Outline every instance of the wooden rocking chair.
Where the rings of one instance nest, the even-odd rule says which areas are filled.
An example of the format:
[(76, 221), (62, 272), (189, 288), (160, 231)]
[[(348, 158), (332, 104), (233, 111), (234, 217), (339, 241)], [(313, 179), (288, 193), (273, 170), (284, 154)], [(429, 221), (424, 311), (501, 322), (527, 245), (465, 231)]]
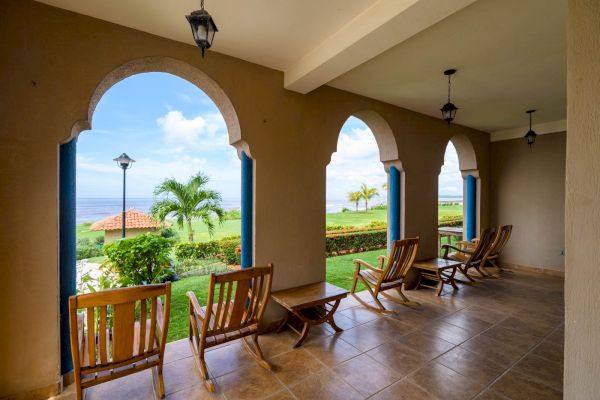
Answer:
[[(414, 238), (394, 241), (392, 245), (392, 249), (385, 268), (383, 266), (386, 256), (379, 256), (379, 266), (375, 267), (362, 260), (358, 259), (354, 259), (355, 269), (353, 283), (350, 292), (359, 302), (365, 306), (378, 312), (387, 313), (392, 313), (393, 311), (387, 310), (379, 300), (377, 295), (381, 294), (387, 298), (395, 302), (406, 304), (410, 302), (408, 298), (403, 294), (401, 288), (408, 270), (411, 268), (417, 253), (419, 238)], [(359, 279), (363, 282), (369, 292), (375, 301), (376, 307), (372, 306), (355, 294), (356, 286)], [(390, 289), (395, 289), (403, 300), (402, 302), (384, 292)], [(360, 269), (365, 266), (365, 270)]]
[[(152, 368), (155, 393), (159, 399), (165, 397), (162, 371), (169, 319), (171, 287), (170, 283), (166, 283), (101, 291), (94, 293), (71, 296), (69, 302), (70, 341), (73, 360), (76, 396), (76, 400), (81, 400), (86, 388), (147, 369)], [(159, 296), (165, 296), (164, 310)], [(78, 314), (81, 309), (86, 311)]]
[[(214, 383), (210, 378), (204, 355), (206, 349), (226, 342), (242, 338), (242, 344), (263, 368), (270, 370), (271, 366), (264, 358), (258, 342), (258, 333), (259, 323), (263, 315), (270, 296), (272, 280), (272, 264), (265, 267), (255, 267), (242, 270), (210, 275), (209, 293), (206, 307), (200, 306), (193, 292), (187, 292), (189, 303), (189, 335), (190, 345), (195, 362), (206, 387), (209, 391), (214, 392)], [(246, 340), (246, 336), (253, 336), (254, 350)]]
[(495, 240), (485, 254), (482, 263), (482, 267), (487, 267), (487, 263), (492, 265), (499, 271), (497, 272), (502, 272), (502, 268), (498, 261), (499, 257), (507, 243), (510, 238), (512, 230), (513, 225), (505, 225), (500, 228), (498, 235), (497, 235)]
[[(481, 268), (484, 256), (494, 242), (497, 235), (497, 230), (488, 228), (482, 231), (481, 235), (477, 241), (473, 242), (473, 246), (470, 250), (464, 247), (458, 248), (448, 244), (442, 245), (443, 254), (443, 258), (458, 261), (462, 263), (458, 268), (463, 275), (471, 282), (476, 282), (468, 273), (468, 270), (472, 268), (476, 269), (483, 278), (489, 276), (482, 272)], [(449, 253), (450, 249), (454, 249), (456, 253)], [(466, 282), (455, 279), (457, 281), (464, 283)], [(465, 259), (464, 254), (468, 257)]]

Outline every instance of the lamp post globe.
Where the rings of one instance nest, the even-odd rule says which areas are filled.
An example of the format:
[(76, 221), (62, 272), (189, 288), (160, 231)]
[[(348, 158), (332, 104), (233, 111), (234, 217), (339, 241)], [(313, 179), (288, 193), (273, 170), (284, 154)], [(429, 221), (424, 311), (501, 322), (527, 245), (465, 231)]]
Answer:
[(135, 160), (131, 159), (125, 152), (120, 155), (112, 160), (118, 163), (117, 164), (123, 171), (123, 185), (122, 208), (122, 222), (121, 237), (125, 239), (126, 233), (126, 170), (131, 168)]

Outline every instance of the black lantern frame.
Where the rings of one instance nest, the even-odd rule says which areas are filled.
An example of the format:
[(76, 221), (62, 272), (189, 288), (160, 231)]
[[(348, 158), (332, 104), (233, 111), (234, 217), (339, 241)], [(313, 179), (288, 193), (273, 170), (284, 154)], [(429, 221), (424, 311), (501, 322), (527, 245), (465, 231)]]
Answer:
[(448, 98), (447, 102), (440, 110), (442, 114), (443, 119), (449, 124), (455, 119), (456, 113), (458, 109), (451, 101), (451, 76), (456, 73), (456, 69), (449, 69), (444, 71), (444, 75), (448, 76)]
[(215, 34), (218, 30), (216, 24), (211, 16), (204, 8), (204, 0), (201, 0), (201, 9), (194, 11), (189, 15), (186, 16), (191, 28), (194, 40), (201, 51), (202, 57), (204, 58), (205, 51), (212, 46)]
[(525, 134), (524, 138), (531, 149), (532, 146), (535, 142), (537, 136), (536, 132), (532, 130), (532, 114), (537, 111), (533, 109), (534, 110), (529, 110), (525, 112), (530, 115), (529, 116), (529, 131)]

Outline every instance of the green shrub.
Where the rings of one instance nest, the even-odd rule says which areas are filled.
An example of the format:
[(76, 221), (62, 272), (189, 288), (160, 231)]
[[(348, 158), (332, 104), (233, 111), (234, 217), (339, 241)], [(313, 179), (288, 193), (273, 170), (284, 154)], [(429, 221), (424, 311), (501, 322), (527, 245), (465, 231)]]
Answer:
[(440, 227), (444, 226), (445, 227), (453, 227), (462, 226), (463, 224), (463, 218), (462, 216), (452, 215), (445, 215), (447, 216), (442, 216), (438, 218), (438, 226)]
[(132, 238), (119, 240), (109, 244), (104, 247), (104, 251), (107, 257), (107, 261), (102, 265), (105, 272), (114, 277), (118, 285), (123, 287), (128, 286), (163, 282), (167, 280), (172, 280), (175, 276), (174, 272), (171, 266), (170, 252), (172, 245), (170, 241), (158, 235), (147, 233)]
[(352, 211), (348, 208), (344, 207), (345, 208), (342, 208), (341, 212), (344, 213), (350, 212)]
[(354, 226), (335, 225), (332, 224), (330, 225), (326, 225), (326, 231), (330, 231), (349, 230), (356, 229), (356, 227)]
[(372, 210), (387, 210), (388, 207), (387, 204), (376, 204), (378, 205), (370, 206), (369, 209)]
[(175, 264), (175, 272), (180, 276), (207, 275), (211, 273), (215, 273), (227, 271), (227, 266), (217, 259), (216, 258), (198, 259), (188, 258), (186, 259), (178, 260)]
[(387, 227), (387, 223), (386, 221), (374, 220), (376, 221), (372, 221), (366, 226), (369, 228), (382, 229), (386, 229)]
[(105, 241), (104, 235), (100, 236), (97, 236), (94, 240), (94, 241), (96, 245), (102, 245), (106, 242)]
[(239, 236), (230, 236), (222, 239), (208, 242), (182, 242), (175, 245), (175, 256), (179, 262), (186, 259), (190, 260), (193, 259), (198, 260), (216, 258), (222, 262), (229, 265), (232, 264), (239, 265), (240, 261), (240, 256), (238, 248), (240, 244), (240, 240)]
[(82, 245), (78, 244), (76, 247), (76, 259), (79, 260), (88, 259), (90, 258), (102, 256), (103, 254), (102, 248), (99, 248), (94, 245), (90, 244), (86, 245)]
[(330, 235), (326, 237), (326, 252), (328, 256), (343, 253), (352, 253), (372, 250), (384, 248), (387, 246), (387, 230), (376, 230), (334, 235)]
[(168, 228), (162, 228), (160, 231), (160, 236), (166, 239), (169, 239), (174, 242), (178, 240), (179, 236), (177, 232), (174, 228), (170, 227), (166, 227)]
[(224, 213), (224, 220), (240, 220), (241, 218), (241, 210), (239, 209), (231, 209), (233, 210), (229, 210)]

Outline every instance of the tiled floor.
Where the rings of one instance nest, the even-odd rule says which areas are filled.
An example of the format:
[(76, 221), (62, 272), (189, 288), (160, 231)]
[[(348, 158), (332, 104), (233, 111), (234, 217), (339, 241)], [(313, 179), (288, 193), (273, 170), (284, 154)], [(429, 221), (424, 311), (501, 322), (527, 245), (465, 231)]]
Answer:
[[(369, 311), (350, 298), (344, 301), (336, 316), (337, 323), (346, 330), (338, 335), (328, 328), (313, 329), (312, 334), (300, 349), (291, 350), (295, 335), (289, 332), (264, 335), (260, 341), (266, 356), (273, 365), (272, 373), (260, 368), (237, 342), (211, 351), (206, 355), (209, 368), (217, 383), (216, 394), (207, 393), (198, 378), (186, 339), (167, 345), (164, 373), (167, 399), (381, 399), (476, 399), (480, 400), (561, 399), (563, 368), (563, 280), (536, 274), (507, 272), (499, 279), (486, 279), (472, 285), (461, 285), (457, 292), (446, 289), (441, 297), (435, 297), (432, 290), (407, 291), (408, 297), (420, 305), (411, 308), (389, 302), (384, 303), (397, 312), (392, 315), (382, 316)], [(131, 400), (152, 398), (151, 373), (145, 372), (91, 388), (86, 399), (122, 399)]]

